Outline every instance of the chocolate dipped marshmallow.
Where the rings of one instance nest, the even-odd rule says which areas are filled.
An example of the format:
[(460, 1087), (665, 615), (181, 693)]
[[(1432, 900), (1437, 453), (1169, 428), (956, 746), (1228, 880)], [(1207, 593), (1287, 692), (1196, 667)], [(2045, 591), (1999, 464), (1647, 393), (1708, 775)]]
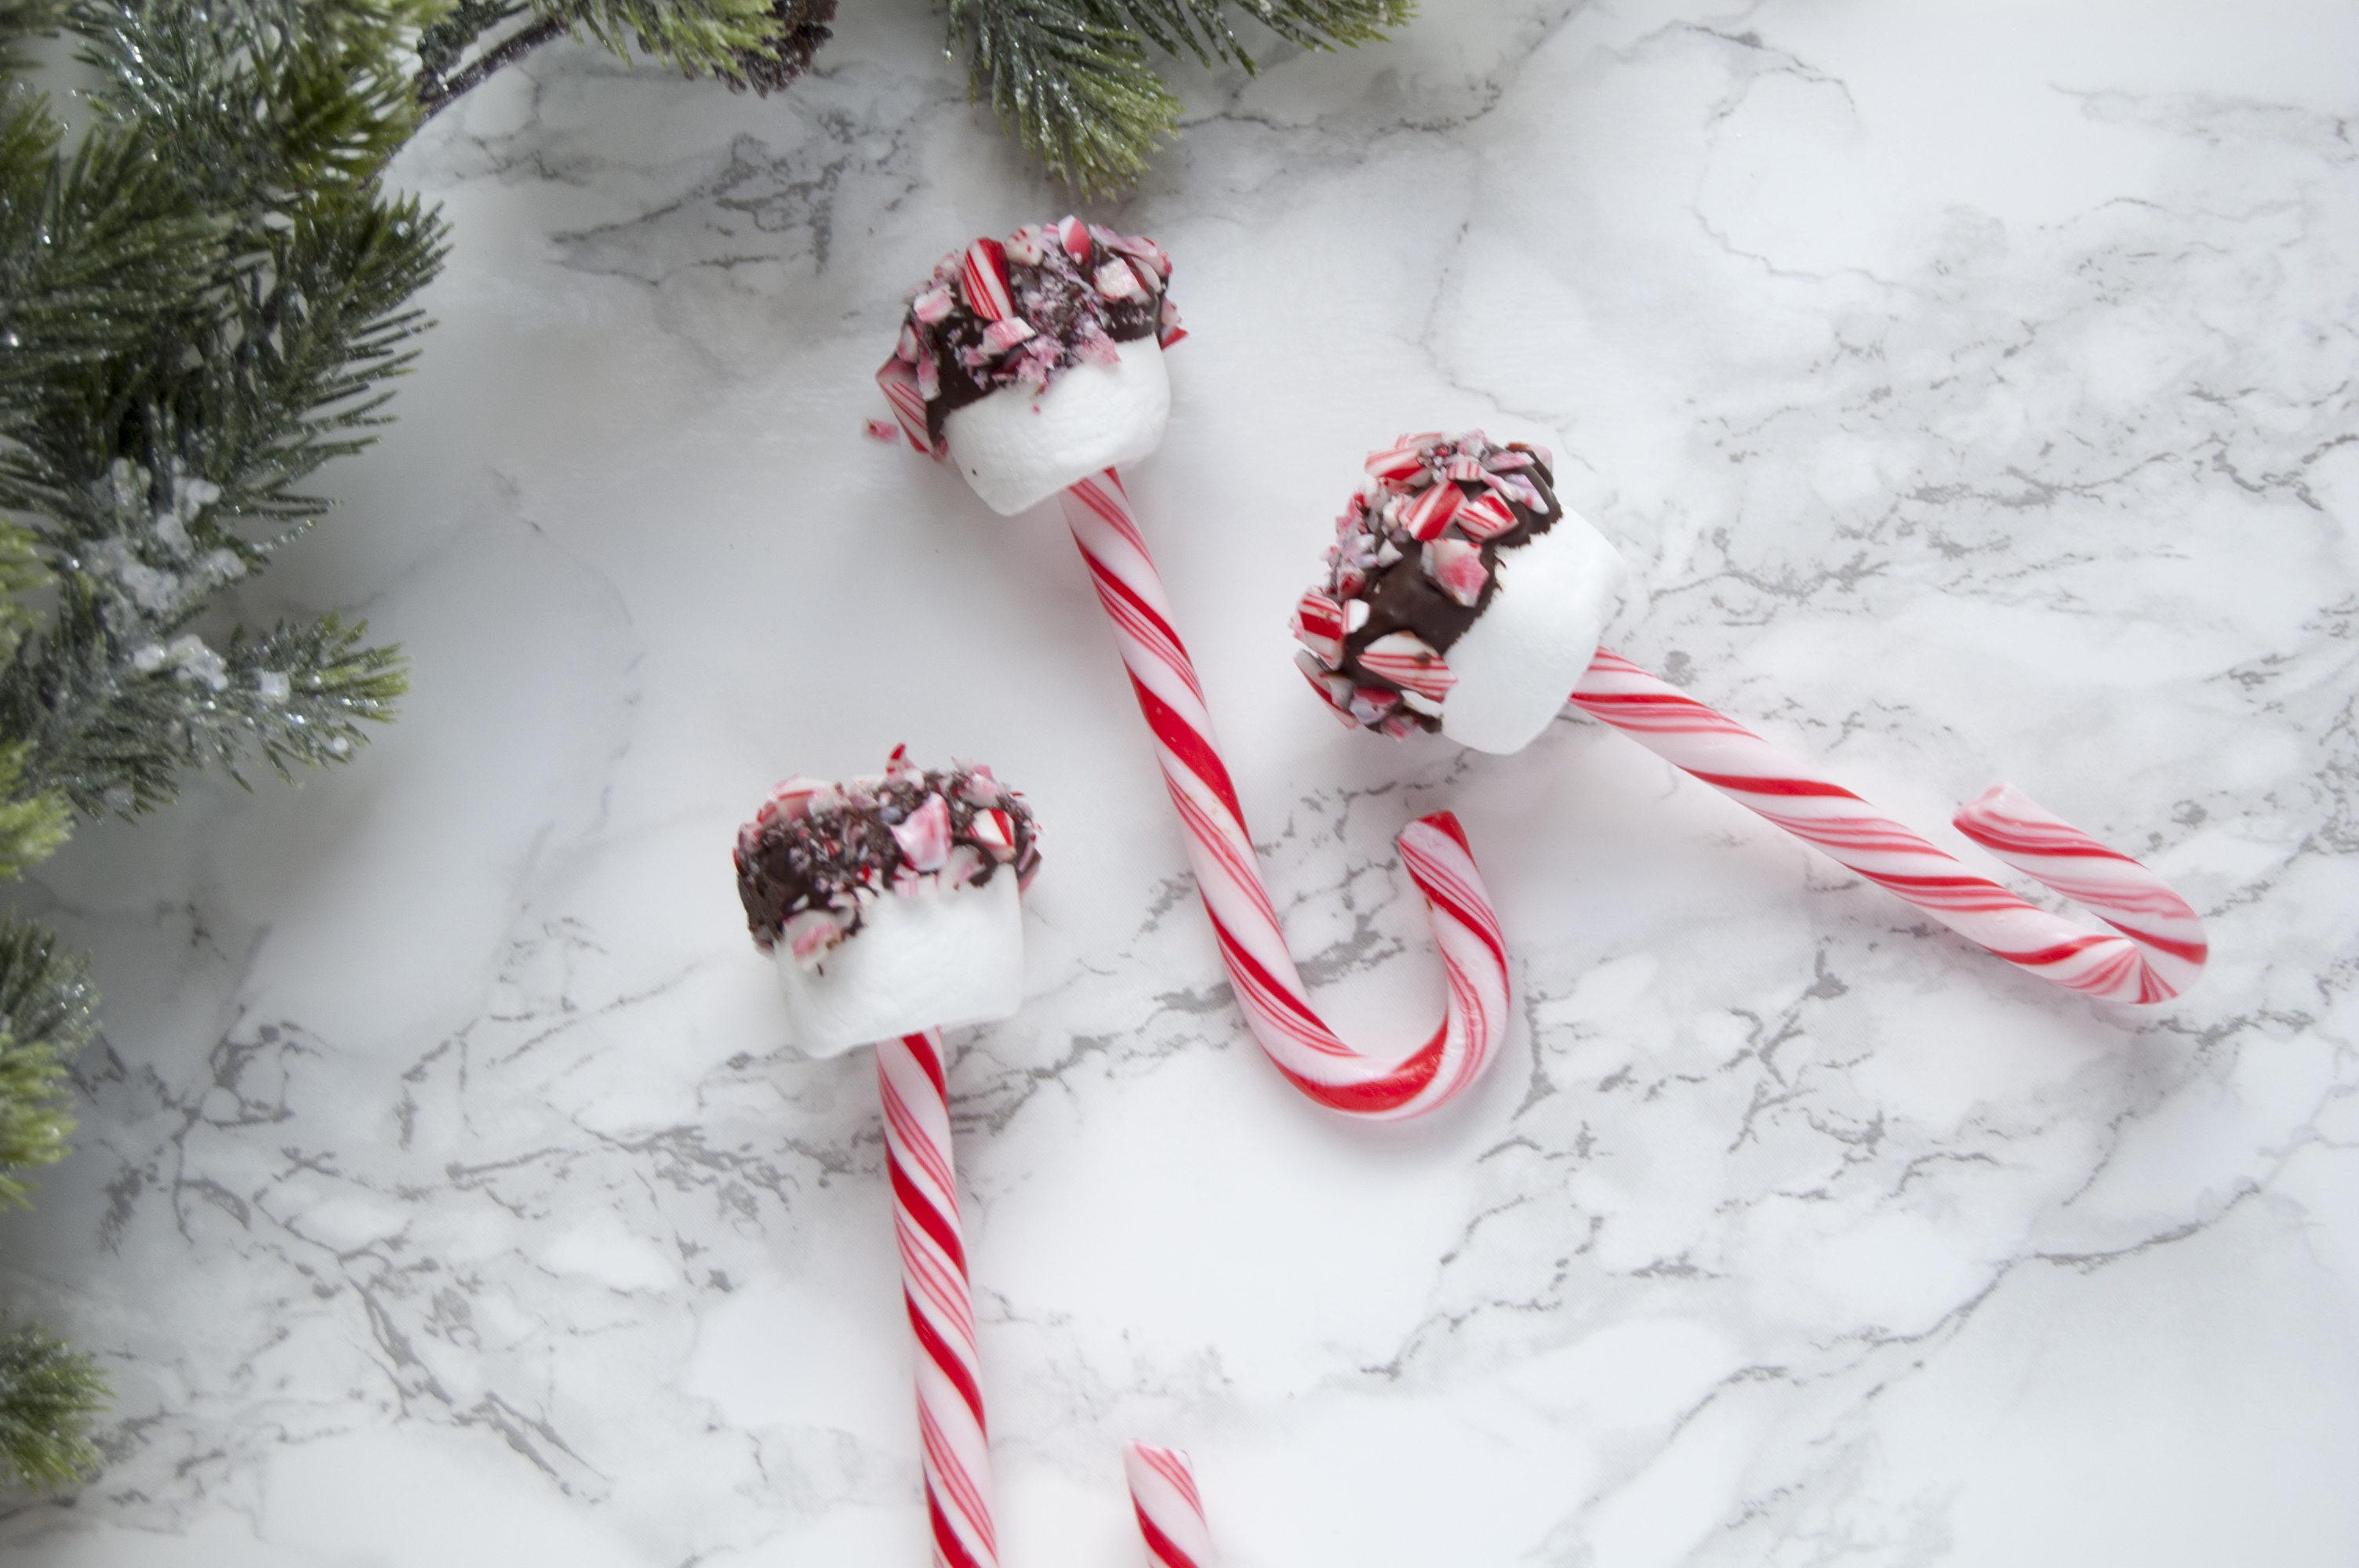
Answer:
[(981, 765), (921, 771), (897, 748), (885, 773), (834, 784), (797, 775), (778, 784), (738, 836), (734, 857), (741, 898), (756, 944), (775, 956), (798, 1045), (820, 1058), (924, 1029), (986, 1022), (1011, 1016), (1020, 1006), (1023, 960), (1018, 892), (1038, 867), (1038, 830), (1027, 806)]
[(1342, 720), (1398, 737), (1424, 729), (1478, 750), (1504, 754), (1522, 749), (1558, 714), (1594, 654), (1627, 571), (1610, 544), (1584, 520), (1565, 511), (1552, 491), (1552, 460), (1548, 449), (1516, 441), (1496, 447), (1474, 430), (1454, 438), (1436, 433), (1408, 435), (1368, 458), (1365, 479), (1339, 518), (1324, 580), (1302, 597), (1291, 626), (1304, 647), (1296, 659), (1311, 686)]
[(877, 374), (913, 447), (955, 464), (984, 503), (1004, 516), (1020, 512), (1109, 467), (1146, 457), (1159, 444), (1169, 415), (1169, 391), (1160, 351), (1185, 335), (1166, 292), (1171, 263), (1158, 244), (1068, 217), (1053, 223), (1027, 226), (1003, 241), (984, 238), (946, 256), (908, 298), (897, 350)]

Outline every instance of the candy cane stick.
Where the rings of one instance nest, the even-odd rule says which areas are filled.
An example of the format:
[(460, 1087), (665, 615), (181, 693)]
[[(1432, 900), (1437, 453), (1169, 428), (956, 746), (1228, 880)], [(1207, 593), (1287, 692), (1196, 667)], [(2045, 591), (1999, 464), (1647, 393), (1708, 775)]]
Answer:
[(907, 1310), (918, 1347), (916, 1375), (924, 1480), (935, 1562), (939, 1568), (997, 1568), (997, 1552), (992, 1515), (989, 1458), (971, 1292), (958, 1214), (946, 1081), (939, 1031), (927, 1031), (876, 1044), (876, 1058)]
[(1183, 1451), (1133, 1442), (1125, 1454), (1125, 1469), (1149, 1568), (1214, 1568), (1216, 1561), (1189, 1457)]
[(1970, 869), (1823, 774), (1787, 758), (1751, 731), (1609, 650), (1600, 649), (1571, 697), (1571, 703), (1999, 956), (2044, 979), (2085, 994), (2136, 1004), (2166, 1001), (2194, 983), (2209, 952), (2201, 919), (2175, 892), (2147, 868), (2056, 818), (2009, 785), (1999, 785), (1959, 810), (1953, 825), (1998, 858), (2083, 905), (2123, 935), (2095, 934), (2029, 903)]
[(1492, 1056), (1506, 1021), (1507, 979), (1504, 940), (1458, 820), (1446, 811), (1413, 822), (1397, 838), (1405, 867), (1428, 903), (1430, 921), (1448, 972), (1450, 991), (1445, 1021), (1425, 1045), (1396, 1065), (1364, 1054), (1339, 1039), (1313, 1012), (1264, 884), (1234, 790), (1219, 752), (1199, 681), (1174, 628), (1169, 603), (1116, 473), (1109, 469), (1062, 492), (1061, 506), (1108, 614), (1181, 824), (1201, 893), (1249, 1026), (1266, 1054), (1299, 1090), (1332, 1108), (1383, 1119), (1411, 1118), (1446, 1103), (1475, 1081)]
[[(931, 1030), (878, 1044), (875, 1049), (907, 1313), (918, 1345), (916, 1376), (924, 1481), (935, 1568), (998, 1568), (988, 1447), (970, 1281), (959, 1218), (945, 1069), (940, 1032)], [(1125, 1465), (1150, 1568), (1215, 1568), (1210, 1540), (1187, 1454), (1178, 1450), (1132, 1444)]]

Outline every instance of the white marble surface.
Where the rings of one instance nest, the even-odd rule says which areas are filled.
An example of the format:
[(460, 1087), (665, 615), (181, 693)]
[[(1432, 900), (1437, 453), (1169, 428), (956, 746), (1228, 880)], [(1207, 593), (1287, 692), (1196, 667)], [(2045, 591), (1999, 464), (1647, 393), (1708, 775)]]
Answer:
[[(89, 829), (18, 896), (96, 954), (107, 1036), (82, 1064), (83, 1146), (5, 1231), (6, 1291), (100, 1351), (120, 1390), (104, 1475), (72, 1496), (0, 1502), (0, 1552), (38, 1564), (919, 1564), (915, 1431), (869, 1063), (795, 1059), (767, 968), (745, 938), (726, 861), (733, 827), (778, 773), (865, 772), (894, 744), (990, 759), (1049, 823), (1025, 1013), (953, 1042), (1008, 1568), (1133, 1563), (1117, 1444), (1134, 1434), (1192, 1449), (1230, 1564), (2347, 1564), (2359, 1559), (2359, 735), (2354, 722), (2359, 492), (2359, 16), (2351, 5), (1430, 5), (1393, 45), (1192, 83), (1188, 133), (1134, 200), (1092, 213), (1168, 243), (1188, 321), (1168, 443), (1132, 477), (1300, 954), (1347, 1033), (1406, 1048), (1439, 992), (1387, 838), (1415, 810), (1462, 812), (1511, 933), (1520, 1020), (1491, 1082), (1428, 1125), (1385, 1131), (1324, 1119), (1259, 1059), (1231, 1005), (1111, 643), (1053, 508), (998, 520), (943, 472), (859, 435), (903, 288), (948, 244), (1063, 209), (970, 106), (923, 4), (853, 5), (821, 74), (767, 104), (552, 50), (433, 127), (397, 168), (457, 224), (434, 335), (385, 445), (338, 472), (351, 503), (248, 603), (359, 608), (416, 658), (407, 714), (356, 766), (295, 789), (201, 786), (159, 821)], [(1343, 734), (1288, 672), (1285, 622), (1364, 449), (1405, 427), (1471, 425), (1560, 447), (1568, 495), (1623, 547), (1643, 586), (1612, 641), (1942, 837), (1951, 805), (2005, 777), (2169, 874), (2211, 919), (2213, 968), (2185, 1001), (2142, 1012), (2080, 1000), (2007, 970), (1585, 720), (1507, 760)]]

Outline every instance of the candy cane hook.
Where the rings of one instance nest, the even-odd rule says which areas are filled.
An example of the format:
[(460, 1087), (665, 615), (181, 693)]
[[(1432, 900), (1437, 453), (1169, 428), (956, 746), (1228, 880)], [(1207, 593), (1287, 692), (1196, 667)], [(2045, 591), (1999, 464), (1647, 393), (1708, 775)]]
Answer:
[[(917, 1344), (917, 1389), (925, 1494), (935, 1568), (998, 1568), (988, 1447), (971, 1287), (958, 1209), (944, 1057), (939, 1031), (929, 1030), (876, 1044), (875, 1053), (907, 1312)], [(1125, 1465), (1150, 1568), (1214, 1568), (1210, 1541), (1188, 1457), (1182, 1451), (1133, 1443)]]
[(2113, 1000), (2147, 1004), (2169, 1000), (2194, 983), (2209, 950), (2201, 919), (2165, 881), (2144, 866), (2055, 817), (2010, 785), (1998, 785), (1958, 811), (1953, 825), (1995, 856), (2094, 913), (2121, 935), (2096, 934), (2027, 903), (1964, 865), (1819, 772), (1787, 758), (1757, 735), (1609, 650), (1600, 649), (1569, 700), (1577, 707), (2013, 964), (2070, 989)]
[(1443, 1023), (1425, 1045), (1396, 1064), (1364, 1054), (1337, 1037), (1314, 1013), (1264, 884), (1231, 779), (1220, 755), (1200, 683), (1172, 622), (1169, 605), (1116, 472), (1111, 468), (1062, 492), (1061, 506), (1106, 611), (1186, 836), (1189, 856), (1222, 953), (1255, 1039), (1290, 1083), (1323, 1106), (1380, 1119), (1408, 1119), (1446, 1103), (1475, 1082), (1494, 1054), (1506, 1020), (1507, 979), (1505, 941), (1455, 816), (1439, 812), (1409, 825), (1397, 838), (1407, 871), (1427, 901), (1430, 921), (1449, 974), (1449, 1000)]

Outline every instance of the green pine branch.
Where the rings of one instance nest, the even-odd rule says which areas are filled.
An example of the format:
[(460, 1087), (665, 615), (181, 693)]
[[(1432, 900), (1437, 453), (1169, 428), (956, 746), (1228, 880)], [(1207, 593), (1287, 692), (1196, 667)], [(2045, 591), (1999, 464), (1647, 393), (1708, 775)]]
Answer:
[(989, 103), (1001, 120), (1054, 176), (1086, 194), (1111, 192), (1135, 184), (1154, 147), (1177, 124), (1181, 105), (1149, 63), (1142, 39), (1092, 0), (949, 0), (951, 47), (968, 59), (971, 95)]
[(325, 508), (299, 486), (323, 464), (368, 444), (425, 320), (412, 303), (444, 256), (440, 218), (383, 190), (375, 171), (418, 118), (400, 45), (418, 8), (401, 0), (262, 0), (207, 5), (81, 1), (66, 16), (108, 82), (95, 99), (96, 126), (70, 158), (43, 105), (19, 96), (0, 118), (0, 278), (9, 285), (0, 332), (0, 507), (23, 520), (0, 543), (27, 538), (57, 583), (46, 623), (27, 632), (21, 585), (0, 625), (0, 744), (15, 761), (0, 790), (0, 851), (21, 867), (59, 839), (59, 812), (138, 814), (169, 801), (187, 768), (215, 765), (242, 784), (256, 765), (280, 773), (349, 757), (403, 688), (397, 649), (366, 647), (336, 619), (259, 633), (196, 630), (223, 589), (253, 574)]
[(91, 1420), (111, 1403), (106, 1379), (88, 1356), (37, 1327), (0, 1325), (0, 1454), (21, 1483), (34, 1487), (67, 1485), (97, 1465), (101, 1456), (86, 1434)]
[[(1206, 67), (1230, 63), (1253, 72), (1258, 67), (1228, 24), (1229, 0), (949, 0), (949, 49), (968, 59), (972, 96), (989, 102), (1003, 122), (1055, 177), (1086, 195), (1112, 194), (1136, 183), (1156, 147), (1178, 125), (1180, 105), (1148, 59), (1147, 44), (1169, 55), (1190, 54)], [(1412, 0), (1234, 0), (1238, 8), (1292, 45), (1321, 49), (1379, 40), (1414, 16)]]
[(95, 999), (83, 959), (59, 947), (50, 933), (10, 915), (0, 915), (0, 1206), (23, 1206), (28, 1190), (14, 1173), (61, 1160), (73, 1127), (65, 1065), (84, 1047), (93, 1032)]

